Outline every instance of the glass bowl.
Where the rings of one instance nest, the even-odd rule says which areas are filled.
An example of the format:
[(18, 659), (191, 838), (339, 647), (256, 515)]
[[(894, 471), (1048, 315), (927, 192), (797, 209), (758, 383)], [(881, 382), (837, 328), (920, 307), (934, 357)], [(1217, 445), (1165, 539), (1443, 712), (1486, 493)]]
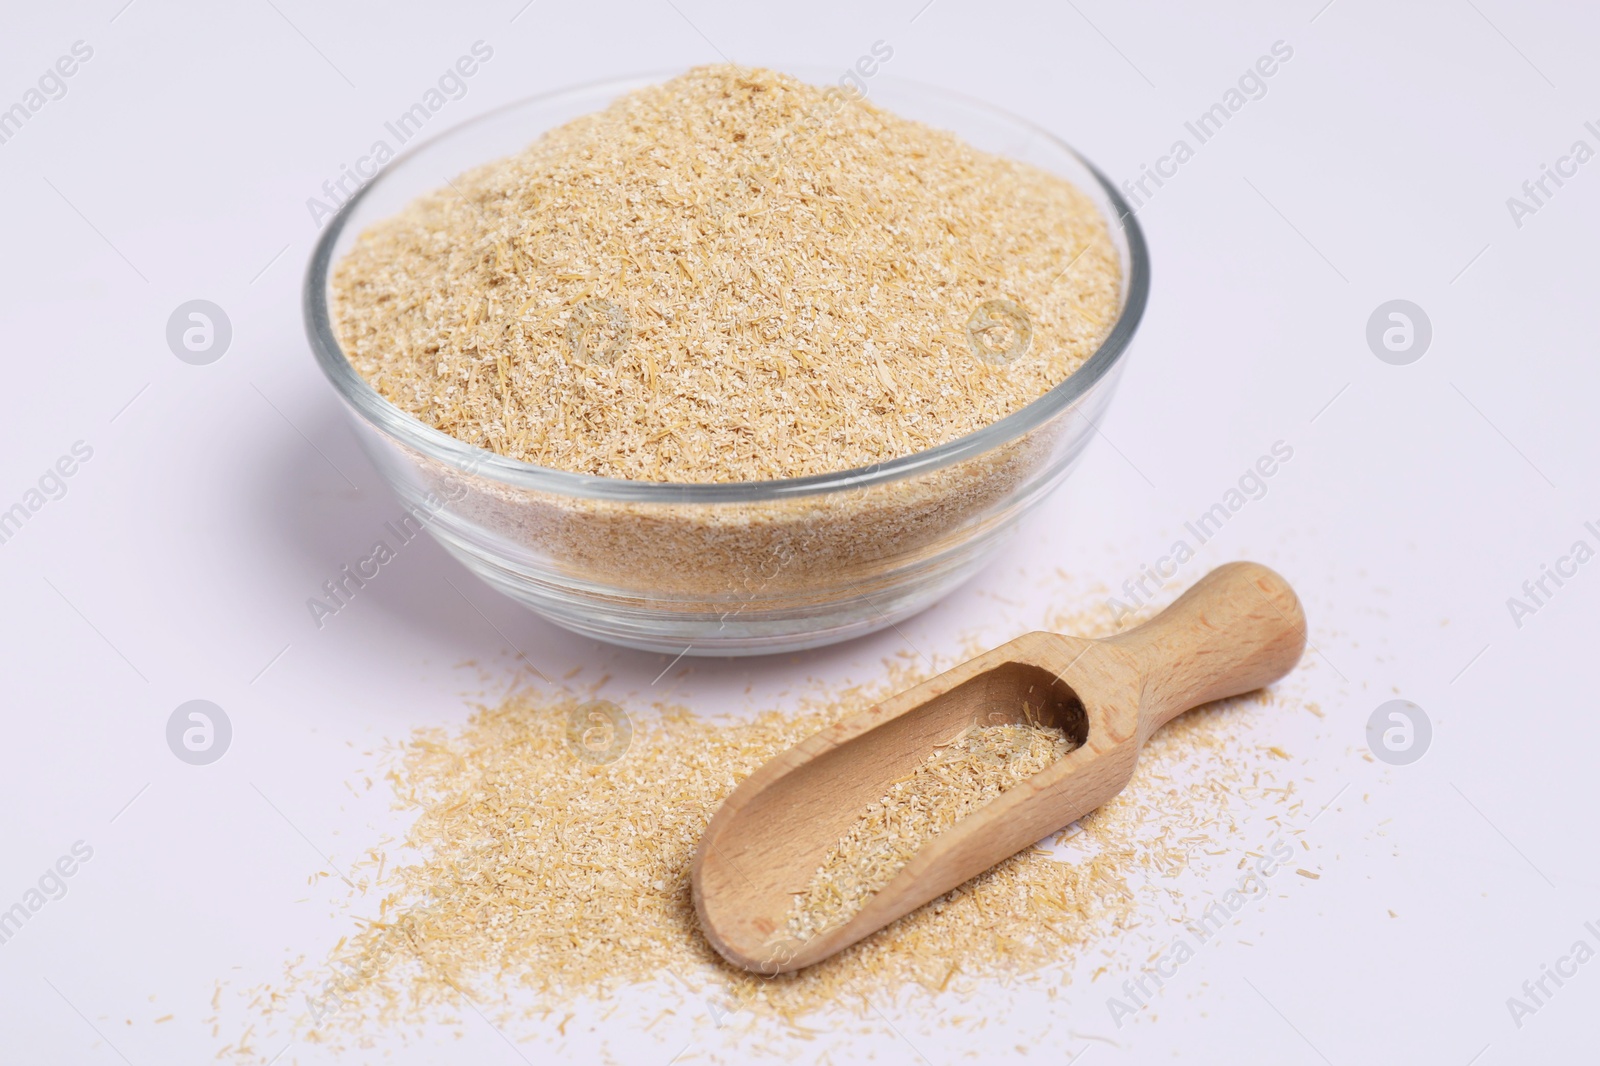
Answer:
[[(743, 655), (790, 651), (841, 641), (886, 627), (928, 606), (976, 573), (1000, 549), (1021, 518), (1063, 481), (1079, 460), (1110, 400), (1147, 300), (1150, 266), (1141, 230), (1115, 187), (1070, 147), (1029, 122), (956, 94), (880, 76), (871, 80), (869, 99), (900, 115), (952, 131), (978, 148), (1032, 163), (1070, 180), (1094, 201), (1106, 220), (1122, 265), (1120, 316), (1098, 351), (1067, 379), (1023, 409), (972, 434), (896, 460), (826, 475), (755, 482), (702, 484), (633, 481), (575, 474), (505, 458), (454, 439), (385, 401), (351, 366), (329, 326), (329, 269), (363, 229), (474, 166), (520, 151), (540, 134), (665, 76), (646, 76), (565, 90), (516, 102), (456, 126), (396, 157), (330, 219), (312, 254), (303, 296), (311, 349), (350, 414), (363, 448), (421, 527), (485, 582), (564, 628), (619, 644), (677, 655)], [(830, 84), (837, 72), (796, 70), (807, 81)]]

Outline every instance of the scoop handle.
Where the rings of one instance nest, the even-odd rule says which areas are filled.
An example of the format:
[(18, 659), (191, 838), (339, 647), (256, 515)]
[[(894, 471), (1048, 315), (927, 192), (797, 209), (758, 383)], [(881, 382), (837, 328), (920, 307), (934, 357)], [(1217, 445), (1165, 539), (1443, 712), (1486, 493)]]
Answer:
[(1175, 716), (1201, 704), (1248, 692), (1280, 679), (1298, 663), (1306, 642), (1306, 621), (1299, 599), (1284, 578), (1268, 567), (1252, 562), (1231, 562), (1213, 569), (1152, 620), (1109, 640), (1134, 656), (1143, 679), (1140, 719), (1141, 738), (1146, 738)]

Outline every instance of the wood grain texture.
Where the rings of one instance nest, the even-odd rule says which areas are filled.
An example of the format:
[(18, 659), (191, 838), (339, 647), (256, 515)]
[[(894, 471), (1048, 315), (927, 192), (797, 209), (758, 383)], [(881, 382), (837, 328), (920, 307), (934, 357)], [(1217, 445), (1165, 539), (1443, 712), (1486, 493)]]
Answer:
[[(1156, 618), (1124, 634), (1101, 641), (1034, 631), (821, 731), (766, 763), (737, 787), (714, 816), (697, 851), (692, 870), (693, 897), (703, 931), (715, 949), (736, 965), (764, 973), (788, 972), (824, 959), (1093, 810), (1118, 793), (1130, 780), (1139, 751), (1156, 729), (1189, 708), (1268, 685), (1295, 667), (1305, 646), (1305, 619), (1297, 597), (1282, 577), (1258, 563), (1226, 563), (1201, 579)], [(1042, 724), (1059, 727), (1080, 746), (1055, 764), (1009, 789), (929, 842), (847, 922), (799, 943), (783, 933), (794, 894), (804, 889), (826, 854), (888, 783), (909, 773), (941, 742), (969, 725), (1026, 723), (1025, 702)]]

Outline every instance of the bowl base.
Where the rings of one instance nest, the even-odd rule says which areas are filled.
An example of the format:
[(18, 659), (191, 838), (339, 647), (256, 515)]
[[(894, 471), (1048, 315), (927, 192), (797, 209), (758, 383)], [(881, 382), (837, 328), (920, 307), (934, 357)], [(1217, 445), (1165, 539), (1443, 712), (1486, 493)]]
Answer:
[(918, 575), (918, 580), (868, 594), (860, 593), (805, 609), (759, 610), (746, 603), (720, 611), (672, 611), (672, 604), (581, 594), (568, 587), (557, 589), (531, 584), (524, 575), (508, 573), (443, 541), (445, 547), (485, 583), (563, 629), (609, 643), (676, 656), (731, 657), (779, 654), (826, 646), (879, 632), (923, 611), (974, 576), (992, 558), (992, 550), (964, 555), (950, 564)]

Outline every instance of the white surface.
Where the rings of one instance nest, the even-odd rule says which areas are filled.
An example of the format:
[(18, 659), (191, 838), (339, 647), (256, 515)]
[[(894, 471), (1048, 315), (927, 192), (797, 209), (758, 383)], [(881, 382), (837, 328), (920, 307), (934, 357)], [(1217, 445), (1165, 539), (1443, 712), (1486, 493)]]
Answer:
[[(1141, 211), (1156, 265), (1153, 301), (1117, 404), (1079, 476), (1026, 530), (1020, 550), (904, 631), (918, 650), (952, 655), (960, 632), (1017, 630), (1064, 603), (1054, 568), (1113, 589), (1150, 561), (1277, 439), (1295, 456), (1183, 576), (1242, 554), (1277, 565), (1302, 591), (1324, 659), (1305, 682), (1328, 714), (1312, 747), (1305, 715), (1282, 726), (1323, 798), (1351, 786), (1314, 827), (1322, 880), (1291, 885), (1221, 945), (1172, 981), (1156, 1008), (1119, 1032), (1107, 1020), (1106, 989), (1074, 986), (1022, 1010), (999, 985), (966, 1006), (995, 1020), (981, 1040), (944, 1033), (937, 1017), (888, 1004), (834, 1060), (999, 1057), (1031, 1043), (1034, 1061), (1194, 1061), (1511, 1063), (1580, 1060), (1591, 1052), (1600, 963), (1588, 964), (1518, 1029), (1505, 1002), (1600, 920), (1593, 669), (1600, 562), (1591, 562), (1518, 629), (1505, 602), (1600, 520), (1595, 409), (1600, 162), (1590, 162), (1519, 229), (1505, 202), (1599, 120), (1593, 12), (1483, 0), (1391, 6), (1358, 0), (1157, 11), (1102, 3), (827, 5), (777, 11), (677, 0), (594, 8), (515, 1), (454, 11), (255, 0), (228, 6), (109, 1), (11, 12), (0, 40), (0, 108), (80, 38), (95, 54), (0, 153), (6, 219), (0, 300), (8, 336), (0, 507), (10, 507), (79, 439), (94, 455), (0, 552), (7, 743), (0, 750), (0, 906), (10, 906), (79, 839), (94, 855), (0, 952), (0, 1041), (6, 1062), (206, 1062), (233, 1036), (202, 1024), (218, 979), (243, 987), (279, 976), (286, 953), (318, 957), (339, 931), (311, 874), (357, 855), (391, 819), (381, 790), (358, 801), (345, 787), (381, 740), (461, 718), (462, 660), (496, 661), (507, 642), (446, 584), (447, 577), (547, 672), (604, 664), (621, 690), (648, 690), (664, 659), (600, 648), (557, 632), (475, 584), (431, 542), (418, 542), (320, 633), (303, 603), (398, 510), (357, 451), (302, 341), (297, 286), (315, 230), (305, 202), (479, 38), (496, 52), (436, 126), (551, 87), (718, 59), (849, 64), (879, 39), (895, 48), (884, 73), (963, 89), (1057, 130), (1115, 178), (1135, 176), (1279, 39), (1294, 57)], [(650, 1011), (629, 1009), (571, 1045), (530, 1024), (511, 1045), (484, 1024), (422, 1035), (392, 1061), (493, 1063), (577, 1056), (603, 1035), (616, 1057), (663, 1063), (686, 1042), (701, 1057), (740, 1046), (706, 1017), (644, 1033)], [(843, 649), (779, 661), (705, 663), (660, 687), (732, 711), (803, 676), (866, 678), (905, 642), (893, 633)], [(1432, 749), (1415, 765), (1391, 768), (1361, 760), (1367, 715), (1395, 693), (1423, 705), (1436, 727)], [(234, 323), (231, 350), (209, 367), (179, 363), (163, 341), (168, 314), (194, 297), (217, 301)], [(166, 749), (167, 716), (195, 697), (223, 705), (236, 733), (222, 762), (192, 768)], [(1433, 348), (1409, 367), (1380, 363), (1363, 340), (1369, 313), (1400, 296), (1432, 316)], [(333, 1061), (297, 1042), (281, 1062)], [(810, 1061), (816, 1042), (767, 1046)]]

